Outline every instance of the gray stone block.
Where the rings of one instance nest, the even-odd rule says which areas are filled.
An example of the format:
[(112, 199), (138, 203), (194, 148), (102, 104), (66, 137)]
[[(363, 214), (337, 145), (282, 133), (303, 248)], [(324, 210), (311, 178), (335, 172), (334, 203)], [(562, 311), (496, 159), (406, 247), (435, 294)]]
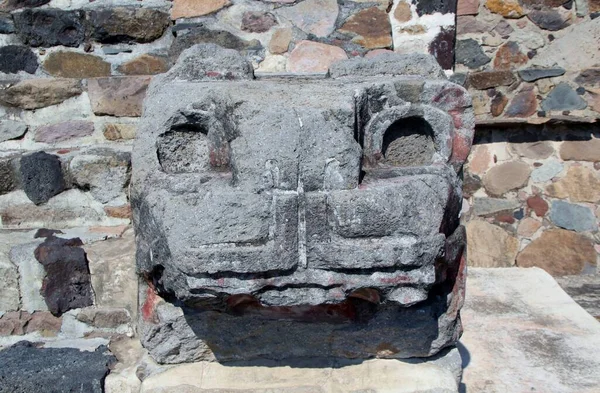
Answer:
[(455, 343), (461, 331), (459, 315), (464, 285), (464, 232), (457, 219), (462, 199), (459, 171), (469, 151), (474, 124), (471, 102), (465, 89), (441, 78), (441, 70), (430, 57), (392, 55), (334, 65), (330, 72), (334, 79), (253, 79), (250, 64), (235, 52), (208, 45), (189, 48), (169, 72), (155, 78), (150, 86), (132, 155), (132, 204), (137, 245), (136, 265), (147, 286), (141, 292), (140, 316), (142, 342), (158, 362), (175, 363), (203, 359), (225, 361), (258, 358), (283, 359), (300, 356), (364, 358), (430, 356)]

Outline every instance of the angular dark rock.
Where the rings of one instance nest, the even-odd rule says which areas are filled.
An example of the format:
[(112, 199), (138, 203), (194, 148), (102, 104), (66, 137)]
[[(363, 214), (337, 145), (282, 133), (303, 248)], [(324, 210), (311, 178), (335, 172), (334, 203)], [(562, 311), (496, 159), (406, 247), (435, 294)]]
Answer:
[(16, 168), (16, 162), (17, 158), (13, 157), (4, 157), (0, 159), (0, 195), (2, 195), (17, 189), (20, 183), (19, 176), (18, 172)]
[(436, 36), (429, 46), (429, 53), (433, 55), (443, 69), (452, 69), (454, 62), (455, 52), (454, 54), (456, 32), (454, 28), (443, 28), (441, 32)]
[(143, 8), (134, 8), (116, 7), (116, 8), (96, 10), (89, 11), (88, 15), (91, 31), (91, 37), (100, 42), (109, 44), (125, 42), (134, 42), (145, 43), (153, 41), (161, 37), (170, 23), (170, 18), (168, 14), (158, 10)]
[(554, 111), (577, 110), (585, 109), (587, 105), (586, 101), (570, 86), (566, 83), (563, 82), (558, 84), (548, 95), (542, 102), (541, 106), (546, 111)]
[(10, 34), (15, 32), (14, 25), (12, 18), (13, 17), (9, 14), (0, 13), (0, 34)]
[(491, 71), (487, 71), (477, 72), (469, 74), (469, 85), (474, 88), (482, 90), (500, 86), (508, 86), (517, 81), (512, 71), (504, 70), (500, 71), (496, 70)]
[(60, 45), (72, 47), (79, 46), (85, 39), (85, 30), (84, 12), (79, 10), (73, 11), (66, 11), (48, 8), (50, 9), (29, 9), (13, 14), (16, 31), (20, 38), (27, 44), (34, 47), (48, 47)]
[(227, 49), (233, 49), (243, 54), (248, 54), (263, 50), (261, 43), (257, 40), (246, 41), (229, 32), (222, 30), (213, 30), (203, 27), (194, 27), (183, 33), (177, 35), (169, 49), (169, 57), (173, 63), (176, 61), (182, 51), (196, 44), (207, 43), (213, 43)]
[(4, 0), (0, 5), (0, 10), (5, 11), (10, 11), (21, 8), (32, 8), (41, 6), (46, 4), (50, 2), (50, 0)]
[(488, 56), (484, 54), (479, 44), (476, 40), (472, 39), (466, 39), (457, 41), (455, 52), (455, 58), (457, 63), (463, 64), (470, 68), (477, 68), (482, 66), (490, 62), (491, 60)]
[(20, 71), (24, 71), (31, 74), (34, 74), (38, 67), (38, 62), (37, 57), (31, 50), (31, 49), (25, 46), (15, 45), (8, 45), (0, 48), (0, 72), (9, 73), (16, 73)]
[(554, 77), (563, 75), (565, 73), (565, 69), (558, 67), (554, 67), (552, 68), (532, 68), (522, 69), (518, 71), (519, 76), (526, 82), (532, 82), (540, 79)]
[(490, 110), (492, 116), (497, 117), (501, 115), (505, 108), (508, 102), (508, 98), (502, 93), (501, 92), (497, 92), (497, 93), (493, 98), (491, 101)]
[(557, 31), (563, 29), (569, 25), (568, 20), (564, 18), (561, 14), (554, 10), (533, 10), (528, 13), (527, 17), (535, 24), (539, 27), (545, 30), (552, 31)]
[(84, 245), (79, 238), (67, 239), (49, 237), (36, 248), (34, 253), (35, 257), (44, 267), (46, 274), (43, 280), (40, 292), (46, 302), (48, 309), (53, 315), (58, 316), (69, 310), (93, 305), (93, 295), (89, 268), (84, 249), (80, 246)]
[(504, 70), (509, 70), (524, 64), (528, 61), (528, 57), (522, 53), (517, 43), (513, 41), (508, 41), (500, 47), (497, 51), (494, 59), (493, 66), (495, 69)]
[(505, 113), (507, 117), (527, 117), (531, 116), (536, 113), (537, 109), (537, 101), (535, 93), (532, 89), (527, 89), (521, 91), (514, 96), (511, 101)]
[(35, 393), (44, 392), (79, 392), (100, 393), (104, 392), (104, 379), (109, 372), (109, 368), (116, 360), (104, 346), (99, 347), (93, 352), (83, 351), (73, 348), (38, 348), (32, 343), (23, 341), (3, 350), (0, 354), (0, 389), (4, 392)]
[(22, 186), (29, 199), (36, 204), (46, 203), (52, 197), (62, 192), (65, 188), (65, 182), (59, 157), (54, 155), (43, 152), (38, 152), (21, 157), (20, 164), (20, 178)]
[(457, 0), (417, 0), (417, 12), (419, 16), (430, 15), (438, 12), (442, 14), (452, 13), (456, 13), (457, 4)]
[(551, 203), (550, 220), (556, 225), (562, 228), (579, 232), (588, 231), (596, 231), (598, 227), (594, 214), (588, 207), (581, 205), (571, 203), (561, 200), (556, 200)]
[(581, 71), (577, 77), (575, 78), (575, 82), (581, 85), (588, 86), (596, 86), (600, 87), (600, 67), (595, 68), (589, 68)]

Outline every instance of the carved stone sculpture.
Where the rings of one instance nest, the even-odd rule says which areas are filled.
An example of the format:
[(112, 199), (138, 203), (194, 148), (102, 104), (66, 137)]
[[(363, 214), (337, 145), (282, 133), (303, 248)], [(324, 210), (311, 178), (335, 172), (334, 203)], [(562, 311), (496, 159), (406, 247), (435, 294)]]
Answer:
[(458, 221), (462, 201), (460, 171), (472, 143), (474, 120), (470, 97), (464, 89), (448, 81), (432, 56), (387, 54), (371, 59), (353, 59), (334, 64), (327, 75), (254, 77), (251, 65), (234, 51), (201, 44), (185, 51), (170, 72), (155, 78), (150, 86), (133, 154), (132, 202), (137, 240), (137, 266), (143, 282), (140, 292), (140, 331), (143, 344), (157, 361), (164, 363), (210, 360), (286, 359), (299, 357), (386, 358), (428, 357), (456, 343), (461, 333), (460, 313), (465, 285), (465, 232)]

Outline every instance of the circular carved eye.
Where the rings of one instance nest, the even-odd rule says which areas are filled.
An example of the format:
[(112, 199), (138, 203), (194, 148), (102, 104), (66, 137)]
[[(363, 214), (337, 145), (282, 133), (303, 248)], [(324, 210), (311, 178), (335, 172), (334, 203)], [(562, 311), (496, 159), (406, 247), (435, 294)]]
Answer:
[(382, 162), (389, 165), (396, 166), (417, 166), (431, 164), (435, 151), (435, 147), (433, 137), (433, 130), (429, 123), (420, 117), (414, 116), (398, 120), (391, 125), (386, 131), (383, 138), (382, 151), (384, 158)]

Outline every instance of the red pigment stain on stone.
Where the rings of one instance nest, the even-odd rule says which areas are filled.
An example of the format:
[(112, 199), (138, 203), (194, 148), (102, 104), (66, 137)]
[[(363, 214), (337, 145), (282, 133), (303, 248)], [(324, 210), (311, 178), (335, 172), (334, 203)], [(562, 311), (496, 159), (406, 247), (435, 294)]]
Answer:
[(222, 74), (220, 72), (214, 71), (207, 71), (205, 74), (206, 76), (211, 77), (220, 77)]
[(142, 313), (142, 316), (145, 321), (151, 322), (155, 322), (155, 308), (161, 299), (156, 293), (153, 287), (149, 285), (146, 291), (146, 298), (143, 305), (141, 309)]
[(452, 162), (464, 162), (467, 158), (470, 151), (471, 146), (472, 142), (471, 138), (456, 133), (453, 142), (453, 147), (451, 159)]
[(457, 87), (453, 87), (444, 90), (433, 98), (433, 102), (438, 103), (444, 104), (448, 104), (452, 105), (451, 109), (463, 108), (467, 106), (468, 100), (465, 95), (465, 91), (462, 89)]
[(462, 117), (463, 110), (457, 109), (453, 109), (448, 111), (448, 113), (452, 116), (454, 124), (455, 129), (461, 128), (463, 124)]
[(60, 149), (62, 150), (58, 150), (57, 153), (58, 154), (66, 154), (70, 152), (70, 150), (68, 149)]

